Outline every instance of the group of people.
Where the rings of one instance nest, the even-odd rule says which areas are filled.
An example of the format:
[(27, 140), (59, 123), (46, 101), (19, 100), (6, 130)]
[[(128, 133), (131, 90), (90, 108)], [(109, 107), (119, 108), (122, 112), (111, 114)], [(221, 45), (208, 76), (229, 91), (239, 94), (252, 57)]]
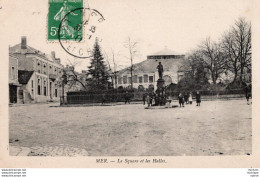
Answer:
[[(164, 105), (165, 102), (166, 104), (167, 98), (166, 100), (166, 95), (159, 95), (155, 93), (151, 92), (152, 93), (144, 93), (143, 96), (143, 105), (147, 105), (149, 107), (153, 105)], [(193, 100), (193, 96), (191, 92), (189, 93), (179, 93), (178, 98), (179, 103), (180, 107), (184, 107), (184, 103), (188, 104), (192, 104)], [(199, 92), (200, 91), (197, 91), (195, 96), (196, 102), (197, 105), (195, 106), (200, 106), (201, 100), (201, 96)]]
[(153, 105), (163, 105), (165, 103), (166, 99), (165, 95), (159, 94), (152, 92), (148, 93), (144, 93), (143, 96), (143, 103), (145, 106), (146, 102), (148, 106), (149, 107)]
[[(184, 103), (188, 104), (192, 104), (193, 100), (193, 97), (191, 91), (189, 94), (185, 93), (185, 94), (180, 93), (178, 97), (179, 102), (179, 106), (182, 107), (184, 107)], [(195, 106), (200, 106), (201, 100), (201, 96), (198, 90), (196, 93), (195, 100), (196, 98), (196, 103), (197, 105)]]

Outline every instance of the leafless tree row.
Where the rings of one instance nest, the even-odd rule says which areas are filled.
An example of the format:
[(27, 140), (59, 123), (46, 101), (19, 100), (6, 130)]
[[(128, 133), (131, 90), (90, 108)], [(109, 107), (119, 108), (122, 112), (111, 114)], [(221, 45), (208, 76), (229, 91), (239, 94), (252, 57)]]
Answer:
[(222, 38), (217, 42), (215, 42), (208, 38), (201, 43), (194, 51), (190, 53), (188, 57), (190, 69), (194, 71), (195, 63), (201, 63), (203, 67), (207, 70), (208, 74), (209, 74), (213, 84), (216, 84), (223, 76), (227, 78), (231, 75), (233, 77), (230, 83), (238, 82), (240, 83), (244, 82), (243, 76), (251, 72), (251, 23), (247, 21), (243, 18), (239, 18), (235, 23), (230, 30), (224, 33)]

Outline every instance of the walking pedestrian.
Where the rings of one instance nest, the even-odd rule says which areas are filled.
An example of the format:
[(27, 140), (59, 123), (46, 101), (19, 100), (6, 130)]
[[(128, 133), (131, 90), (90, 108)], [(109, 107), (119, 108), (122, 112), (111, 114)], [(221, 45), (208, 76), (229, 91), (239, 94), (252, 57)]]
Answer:
[(189, 104), (192, 104), (192, 93), (190, 92), (188, 100), (189, 100)]
[(126, 91), (125, 98), (125, 104), (129, 103), (130, 105), (130, 96), (128, 92), (129, 91)]
[(180, 107), (184, 107), (184, 97), (181, 92), (178, 97), (179, 101), (179, 103)]
[(185, 92), (184, 97), (185, 103), (188, 104), (188, 94), (189, 93)]
[(200, 91), (197, 91), (196, 96), (196, 101), (197, 105), (195, 106), (200, 106), (201, 100), (201, 96), (199, 92)]
[[(252, 88), (250, 83), (249, 85), (247, 85), (245, 89), (246, 89), (246, 94), (247, 104), (250, 105), (250, 97), (252, 100)], [(252, 104), (252, 101), (251, 102)]]
[(145, 105), (146, 101), (146, 93), (144, 93), (143, 96), (143, 105)]
[(149, 108), (151, 104), (150, 99), (150, 97), (148, 93), (146, 99), (148, 107)]

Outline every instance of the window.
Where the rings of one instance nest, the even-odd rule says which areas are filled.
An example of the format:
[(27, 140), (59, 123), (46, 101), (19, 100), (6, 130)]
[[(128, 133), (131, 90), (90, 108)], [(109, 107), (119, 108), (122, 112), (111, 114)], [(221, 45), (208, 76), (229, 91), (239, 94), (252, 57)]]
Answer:
[(153, 76), (149, 76), (149, 83), (153, 83)]
[(154, 85), (150, 84), (148, 87), (149, 91), (154, 91)]
[(144, 75), (144, 83), (147, 83), (148, 81), (148, 75)]
[(136, 74), (133, 78), (133, 83), (137, 83), (137, 76)]
[(13, 66), (11, 69), (11, 79), (14, 80), (15, 78), (15, 68)]
[(46, 74), (46, 64), (43, 65), (44, 69), (43, 67), (43, 73)]
[(138, 87), (138, 91), (144, 91), (145, 89), (143, 85), (139, 85)]
[(31, 80), (31, 87), (34, 88), (33, 84), (33, 80)]
[(139, 83), (142, 83), (143, 81), (142, 75), (141, 77), (139, 77), (138, 81), (139, 79)]
[(59, 90), (55, 89), (55, 97), (58, 97), (58, 91)]
[(132, 80), (132, 78), (130, 77), (128, 77), (128, 83), (131, 84)]
[(122, 77), (118, 77), (118, 84), (122, 84)]
[(41, 92), (40, 85), (38, 85), (38, 95), (41, 95)]
[(47, 96), (47, 90), (46, 85), (46, 81), (44, 81), (44, 96)]
[(40, 83), (40, 79), (38, 79), (38, 95), (41, 95), (41, 88)]
[(41, 65), (39, 61), (38, 63), (38, 68), (37, 66), (38, 70), (38, 73), (41, 73), (41, 66), (39, 65)]
[(123, 84), (127, 84), (127, 76), (123, 76)]
[(178, 81), (179, 81), (185, 76), (183, 74), (179, 74), (178, 77)]

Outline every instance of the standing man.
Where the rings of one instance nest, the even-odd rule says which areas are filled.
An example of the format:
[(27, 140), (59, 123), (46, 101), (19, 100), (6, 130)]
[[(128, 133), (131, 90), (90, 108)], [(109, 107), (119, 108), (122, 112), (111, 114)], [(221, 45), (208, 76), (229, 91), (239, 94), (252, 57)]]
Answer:
[(125, 104), (129, 103), (130, 105), (130, 96), (128, 92), (129, 91), (126, 91), (125, 96)]
[(184, 107), (184, 97), (182, 93), (180, 93), (178, 97), (179, 101), (180, 108), (183, 107)]
[(145, 105), (146, 101), (146, 93), (143, 93), (143, 105)]

